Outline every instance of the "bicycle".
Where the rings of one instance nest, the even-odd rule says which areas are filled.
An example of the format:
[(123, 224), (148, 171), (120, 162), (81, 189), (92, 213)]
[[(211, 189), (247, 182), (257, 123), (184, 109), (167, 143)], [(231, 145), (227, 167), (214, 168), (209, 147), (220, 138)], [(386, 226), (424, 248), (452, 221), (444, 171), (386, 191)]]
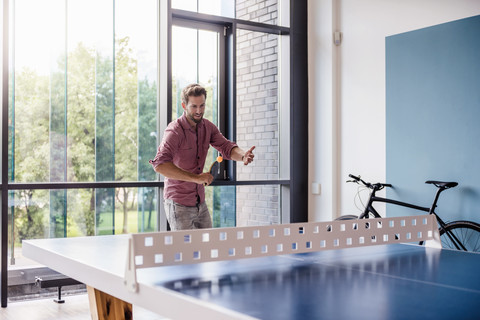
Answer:
[(354, 180), (346, 181), (363, 185), (371, 190), (368, 201), (361, 215), (360, 216), (352, 215), (343, 215), (335, 220), (367, 219), (370, 218), (370, 214), (375, 218), (382, 218), (373, 206), (373, 202), (382, 202), (405, 207), (421, 211), (427, 212), (436, 216), (439, 226), (439, 231), (442, 244), (442, 248), (446, 248), (474, 252), (480, 252), (480, 224), (475, 222), (464, 220), (453, 221), (446, 223), (441, 219), (435, 211), (440, 194), (445, 190), (453, 188), (457, 186), (458, 182), (451, 182), (435, 181), (429, 180), (424, 183), (428, 184), (432, 184), (438, 188), (433, 201), (430, 207), (424, 207), (413, 204), (392, 199), (384, 198), (376, 196), (376, 192), (388, 187), (393, 187), (391, 184), (381, 183), (372, 184), (361, 179), (360, 176), (355, 176), (349, 173), (349, 177)]

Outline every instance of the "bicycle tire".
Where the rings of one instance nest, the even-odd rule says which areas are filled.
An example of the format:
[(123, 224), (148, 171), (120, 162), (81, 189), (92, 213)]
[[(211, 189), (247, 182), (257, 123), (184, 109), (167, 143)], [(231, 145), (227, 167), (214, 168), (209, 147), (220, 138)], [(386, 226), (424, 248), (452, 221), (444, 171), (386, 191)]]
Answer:
[(344, 215), (342, 216), (341, 216), (335, 219), (335, 221), (348, 220), (354, 220), (358, 219), (358, 216), (354, 215)]
[(442, 246), (442, 248), (453, 249), (458, 250), (445, 232), (452, 232), (462, 243), (469, 252), (480, 252), (480, 224), (474, 222), (468, 221), (461, 220), (457, 221), (453, 221), (446, 224), (445, 228), (440, 230), (440, 235)]

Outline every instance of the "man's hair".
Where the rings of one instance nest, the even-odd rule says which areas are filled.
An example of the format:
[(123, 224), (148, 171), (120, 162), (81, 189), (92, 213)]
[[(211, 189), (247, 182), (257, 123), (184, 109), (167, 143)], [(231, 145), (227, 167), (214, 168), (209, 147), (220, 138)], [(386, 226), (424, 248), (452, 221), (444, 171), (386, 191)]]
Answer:
[(204, 95), (206, 100), (207, 94), (206, 89), (200, 85), (195, 83), (187, 86), (182, 90), (182, 101), (186, 106), (188, 103), (189, 97), (192, 96), (196, 97)]

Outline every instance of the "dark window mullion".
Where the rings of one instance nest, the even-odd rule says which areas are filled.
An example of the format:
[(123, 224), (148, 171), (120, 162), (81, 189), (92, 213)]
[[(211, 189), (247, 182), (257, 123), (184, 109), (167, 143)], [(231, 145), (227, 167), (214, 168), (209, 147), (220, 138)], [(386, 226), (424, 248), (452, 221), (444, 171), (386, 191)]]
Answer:
[[(225, 46), (226, 50), (225, 54), (226, 64), (226, 84), (225, 88), (226, 92), (226, 101), (225, 115), (226, 127), (225, 132), (227, 138), (233, 141), (236, 141), (236, 44), (237, 26), (234, 21), (227, 33), (227, 37)], [(236, 181), (236, 163), (232, 161), (228, 163), (227, 174), (229, 180)]]

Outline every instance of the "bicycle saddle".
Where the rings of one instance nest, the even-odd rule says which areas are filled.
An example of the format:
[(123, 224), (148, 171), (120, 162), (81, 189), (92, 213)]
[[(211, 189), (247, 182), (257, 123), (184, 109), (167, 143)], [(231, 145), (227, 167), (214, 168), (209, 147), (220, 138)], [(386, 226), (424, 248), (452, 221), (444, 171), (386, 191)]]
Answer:
[(457, 186), (459, 184), (456, 182), (449, 182), (435, 181), (429, 180), (424, 183), (429, 184), (433, 184), (438, 187), (448, 188), (452, 188)]

